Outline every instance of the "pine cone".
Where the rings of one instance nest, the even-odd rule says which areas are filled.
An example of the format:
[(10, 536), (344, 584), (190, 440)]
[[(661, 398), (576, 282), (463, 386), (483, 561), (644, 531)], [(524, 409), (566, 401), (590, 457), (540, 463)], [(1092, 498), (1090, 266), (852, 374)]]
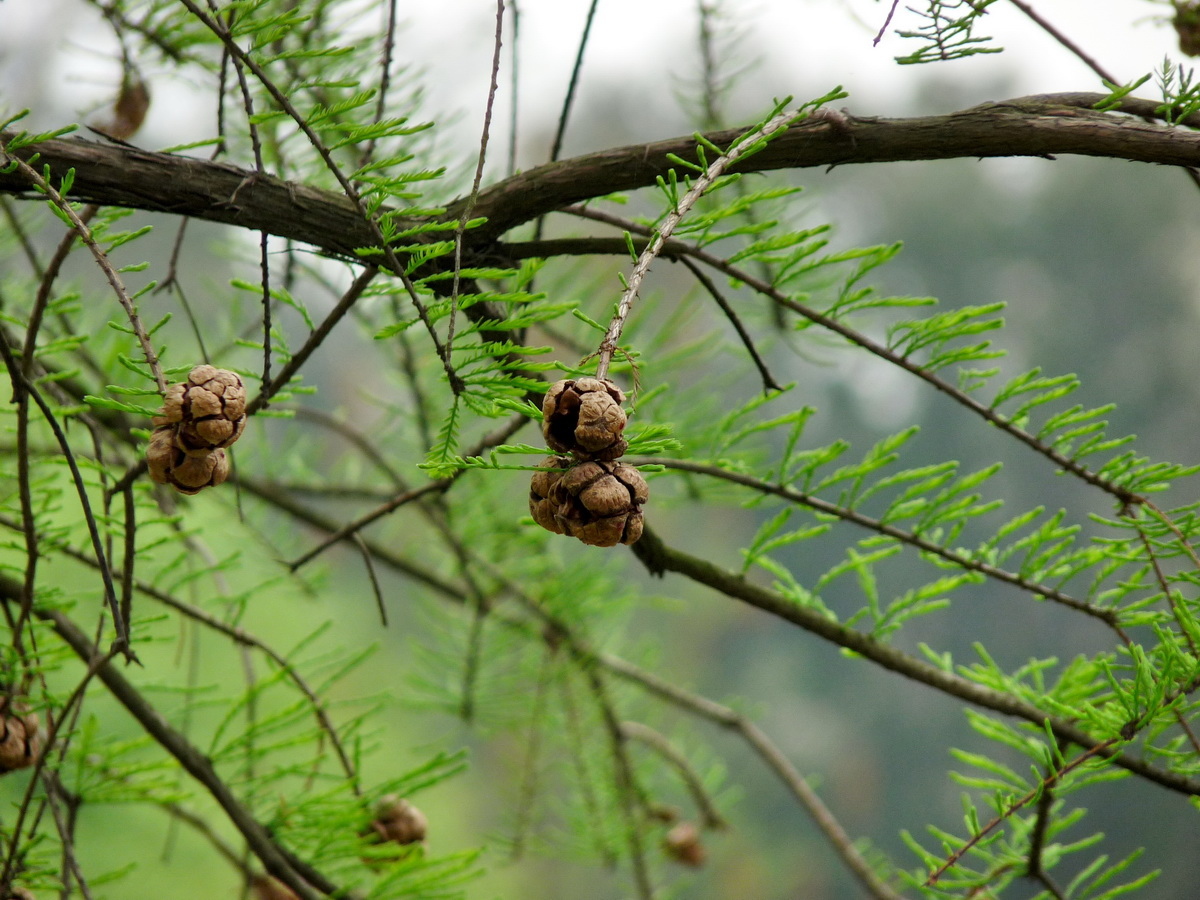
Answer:
[(615, 460), (625, 453), (629, 443), (621, 436), (626, 424), (626, 414), (620, 405), (625, 399), (623, 392), (611, 381), (587, 377), (556, 382), (547, 392), (543, 402), (543, 436), (551, 449), (562, 454), (572, 454), (580, 460)]
[(169, 484), (181, 493), (194, 495), (204, 488), (221, 484), (228, 478), (229, 464), (225, 451), (220, 449), (197, 455), (190, 455), (179, 446), (178, 436), (174, 426), (163, 426), (153, 431), (146, 457), (150, 478), (158, 483)]
[[(648, 498), (648, 487), (642, 475), (633, 467), (614, 461), (591, 461), (571, 464), (565, 472), (536, 471), (531, 482), (530, 509), (535, 521), (552, 532), (570, 535), (589, 545), (608, 547), (619, 543), (632, 544), (641, 537), (643, 526), (642, 507)], [(542, 462), (543, 467), (561, 467), (568, 461), (560, 457), (549, 457)]]
[(234, 372), (207, 365), (199, 365), (192, 369), (186, 382), (175, 384), (169, 388), (164, 399), (162, 414), (153, 420), (156, 426), (175, 426), (177, 446), (190, 456), (199, 456), (231, 445), (241, 436), (246, 424), (246, 394), (241, 378)]
[(24, 705), (10, 701), (4, 704), (3, 713), (0, 717), (0, 774), (34, 765), (41, 753), (42, 747), (37, 714), (25, 711)]

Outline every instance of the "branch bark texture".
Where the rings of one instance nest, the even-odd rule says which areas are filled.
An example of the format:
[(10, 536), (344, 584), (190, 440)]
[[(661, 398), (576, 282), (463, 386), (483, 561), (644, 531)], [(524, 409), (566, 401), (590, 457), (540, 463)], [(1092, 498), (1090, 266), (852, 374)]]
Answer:
[[(1200, 133), (1148, 123), (1130, 116), (1154, 114), (1154, 102), (1127, 98), (1116, 111), (1101, 112), (1091, 108), (1103, 95), (1072, 93), (1040, 95), (988, 103), (950, 114), (899, 119), (851, 116), (814, 117), (793, 126), (748, 161), (742, 172), (900, 161), (1071, 154), (1176, 166), (1200, 167)], [(69, 195), (73, 200), (186, 216), (268, 233), (309, 244), (332, 255), (353, 257), (355, 249), (374, 244), (373, 232), (349, 199), (339, 192), (293, 183), (221, 163), (144, 150), (122, 144), (68, 138), (48, 140), (14, 153), (27, 161), (36, 153), (36, 166), (47, 165), (55, 179), (74, 169), (75, 177)], [(479, 253), (508, 230), (566, 206), (612, 193), (651, 186), (673, 166), (670, 155), (695, 160), (696, 137), (686, 136), (651, 143), (619, 147), (543, 165), (505, 179), (480, 192), (471, 214), (488, 218), (487, 224), (464, 234), (464, 246)], [(30, 194), (30, 182), (16, 171), (0, 174), (0, 193)], [(729, 130), (706, 134), (707, 140), (726, 147), (742, 132)], [(459, 217), (465, 199), (450, 204), (445, 215), (449, 221)]]

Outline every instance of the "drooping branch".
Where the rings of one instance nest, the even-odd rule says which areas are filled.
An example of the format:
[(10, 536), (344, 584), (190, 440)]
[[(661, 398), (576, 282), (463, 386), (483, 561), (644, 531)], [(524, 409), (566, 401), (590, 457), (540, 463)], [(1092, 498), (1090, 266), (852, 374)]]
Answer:
[(1094, 737), (1074, 722), (1050, 715), (1022, 697), (979, 684), (951, 670), (943, 669), (857, 630), (833, 621), (817, 610), (795, 603), (779, 592), (759, 586), (713, 563), (666, 545), (648, 527), (639, 542), (630, 547), (652, 574), (673, 572), (794, 625), (822, 639), (848, 650), (888, 670), (984, 709), (1027, 721), (1054, 734), (1060, 740), (1092, 751), (1118, 766), (1167, 788), (1187, 795), (1200, 796), (1200, 780), (1167, 769), (1128, 754), (1107, 738)]
[[(1071, 93), (1041, 95), (988, 103), (951, 114), (900, 119), (847, 116), (813, 117), (789, 129), (744, 165), (742, 172), (915, 160), (1073, 154), (1177, 166), (1200, 166), (1200, 133), (1150, 124), (1128, 116), (1155, 115), (1155, 102), (1127, 97), (1113, 113), (1090, 108), (1104, 98), (1099, 94)], [(182, 215), (264, 232), (305, 243), (336, 256), (353, 257), (355, 249), (374, 244), (373, 232), (349, 199), (337, 192), (288, 182), (221, 163), (153, 152), (124, 145), (71, 138), (45, 141), (15, 153), (26, 160), (34, 151), (56, 179), (76, 170), (68, 197), (79, 201)], [(651, 186), (672, 167), (671, 155), (695, 160), (696, 137), (684, 136), (657, 142), (613, 148), (536, 167), (496, 183), (479, 194), (471, 215), (488, 217), (488, 224), (465, 234), (465, 248), (480, 250), (508, 230), (564, 206), (616, 192)], [(0, 173), (0, 193), (31, 194), (29, 182), (17, 172)], [(740, 130), (707, 133), (706, 140), (725, 147), (741, 134)], [(452, 220), (460, 214), (464, 200), (451, 204), (445, 216)]]

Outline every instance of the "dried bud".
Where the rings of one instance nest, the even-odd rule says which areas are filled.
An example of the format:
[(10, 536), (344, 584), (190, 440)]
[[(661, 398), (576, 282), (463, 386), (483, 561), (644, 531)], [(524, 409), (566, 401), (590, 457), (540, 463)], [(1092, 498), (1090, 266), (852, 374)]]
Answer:
[(34, 765), (41, 753), (42, 747), (37, 714), (25, 711), (24, 705), (10, 700), (3, 705), (3, 711), (0, 715), (0, 774)]
[(192, 495), (207, 487), (221, 484), (228, 478), (229, 462), (224, 450), (219, 449), (199, 455), (190, 455), (178, 446), (179, 440), (174, 426), (163, 426), (153, 432), (146, 457), (150, 478), (158, 483), (169, 484), (181, 493)]
[(186, 382), (172, 385), (165, 396), (161, 415), (152, 420), (156, 426), (174, 425), (177, 447), (191, 456), (201, 456), (214, 450), (228, 447), (242, 435), (246, 421), (246, 394), (241, 378), (234, 372), (201, 364), (192, 369)]
[(682, 822), (672, 828), (663, 839), (663, 848), (668, 857), (681, 864), (694, 868), (698, 868), (704, 865), (707, 854), (706, 850), (701, 841), (699, 829), (693, 824), (689, 822)]
[(629, 443), (621, 436), (626, 424), (626, 414), (620, 405), (625, 399), (623, 392), (612, 382), (589, 377), (560, 381), (549, 387), (543, 402), (543, 435), (550, 448), (559, 453), (569, 453), (582, 460), (614, 460), (623, 455)]
[[(530, 509), (535, 521), (552, 532), (570, 535), (589, 545), (608, 547), (619, 543), (632, 544), (641, 537), (643, 526), (642, 507), (648, 498), (648, 487), (642, 475), (633, 467), (614, 461), (574, 463), (565, 472), (535, 471), (531, 484)], [(550, 457), (542, 465), (560, 467), (567, 461), (559, 457)]]

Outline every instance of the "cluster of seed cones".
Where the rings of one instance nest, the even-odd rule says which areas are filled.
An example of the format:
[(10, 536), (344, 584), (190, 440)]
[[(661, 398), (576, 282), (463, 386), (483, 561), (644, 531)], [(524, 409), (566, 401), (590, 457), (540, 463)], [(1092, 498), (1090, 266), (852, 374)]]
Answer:
[(181, 493), (195, 494), (206, 487), (222, 484), (228, 476), (229, 463), (225, 450), (241, 436), (246, 424), (246, 394), (241, 378), (234, 372), (200, 364), (192, 369), (186, 381), (171, 386), (165, 396), (161, 414), (152, 420), (155, 426), (146, 455), (150, 477), (156, 482), (170, 485)]
[(611, 381), (594, 378), (576, 378), (552, 384), (543, 401), (543, 437), (557, 455), (546, 457), (532, 477), (529, 505), (534, 520), (549, 531), (574, 537), (586, 544), (604, 547), (635, 543), (643, 531), (642, 507), (648, 499), (648, 486), (637, 469), (618, 461), (629, 445), (622, 435), (626, 424), (623, 392)]

